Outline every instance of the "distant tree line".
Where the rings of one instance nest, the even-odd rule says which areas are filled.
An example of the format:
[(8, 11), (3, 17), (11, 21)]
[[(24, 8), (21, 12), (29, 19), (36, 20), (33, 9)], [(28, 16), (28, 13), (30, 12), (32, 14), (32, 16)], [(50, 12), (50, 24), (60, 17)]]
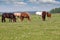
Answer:
[(60, 8), (55, 8), (49, 11), (52, 13), (60, 13)]

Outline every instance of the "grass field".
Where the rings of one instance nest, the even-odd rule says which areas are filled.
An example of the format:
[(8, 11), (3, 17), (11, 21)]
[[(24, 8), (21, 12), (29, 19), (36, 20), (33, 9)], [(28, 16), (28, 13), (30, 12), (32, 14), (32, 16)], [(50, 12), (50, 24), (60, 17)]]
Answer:
[[(40, 17), (36, 15), (31, 15), (31, 22), (29, 22), (26, 18), (22, 23), (18, 18), (16, 23), (10, 22), (9, 22), (7, 18), (7, 22), (4, 23), (0, 22), (0, 40), (60, 40), (60, 14), (52, 14), (51, 20), (50, 18), (46, 18), (46, 21), (42, 21), (41, 17)], [(1, 18), (0, 16), (0, 20), (1, 22)]]

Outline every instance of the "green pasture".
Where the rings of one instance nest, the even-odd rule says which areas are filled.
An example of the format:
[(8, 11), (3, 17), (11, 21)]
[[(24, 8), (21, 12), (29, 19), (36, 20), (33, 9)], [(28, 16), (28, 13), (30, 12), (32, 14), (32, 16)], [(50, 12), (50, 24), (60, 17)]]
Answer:
[(46, 21), (42, 21), (41, 17), (36, 15), (31, 15), (31, 22), (30, 22), (26, 19), (25, 18), (23, 22), (22, 23), (18, 17), (17, 22), (9, 22), (8, 18), (7, 20), (6, 18), (7, 21), (4, 23), (1, 22), (1, 16), (0, 19), (0, 40), (60, 40), (60, 14), (52, 14), (52, 17), (50, 18), (46, 18)]

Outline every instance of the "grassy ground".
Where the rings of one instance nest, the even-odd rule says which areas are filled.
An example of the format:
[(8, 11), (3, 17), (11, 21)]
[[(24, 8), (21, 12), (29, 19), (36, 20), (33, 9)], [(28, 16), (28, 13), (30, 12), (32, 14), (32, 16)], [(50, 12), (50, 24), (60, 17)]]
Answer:
[[(46, 18), (46, 21), (42, 21), (41, 17), (40, 17), (36, 15), (31, 15), (31, 22), (27, 21), (27, 19), (25, 19), (22, 23), (18, 18), (16, 23), (10, 22), (9, 22), (7, 18), (7, 22), (4, 23), (0, 22), (0, 40), (60, 40), (60, 14), (52, 14), (51, 20), (50, 18)], [(1, 21), (1, 17), (0, 19)]]

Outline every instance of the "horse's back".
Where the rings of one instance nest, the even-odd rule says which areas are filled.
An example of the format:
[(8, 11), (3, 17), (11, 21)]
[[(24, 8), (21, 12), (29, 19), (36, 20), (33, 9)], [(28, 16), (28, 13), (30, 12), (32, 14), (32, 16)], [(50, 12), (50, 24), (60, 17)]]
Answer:
[(2, 16), (7, 18), (14, 17), (14, 14), (12, 13), (3, 13)]
[(42, 12), (36, 12), (36, 15), (42, 15)]
[(1, 15), (13, 15), (13, 13), (4, 13)]
[(27, 12), (21, 12), (21, 16), (29, 16), (31, 15)]
[(14, 13), (15, 16), (19, 16), (20, 18), (21, 14), (22, 13)]

